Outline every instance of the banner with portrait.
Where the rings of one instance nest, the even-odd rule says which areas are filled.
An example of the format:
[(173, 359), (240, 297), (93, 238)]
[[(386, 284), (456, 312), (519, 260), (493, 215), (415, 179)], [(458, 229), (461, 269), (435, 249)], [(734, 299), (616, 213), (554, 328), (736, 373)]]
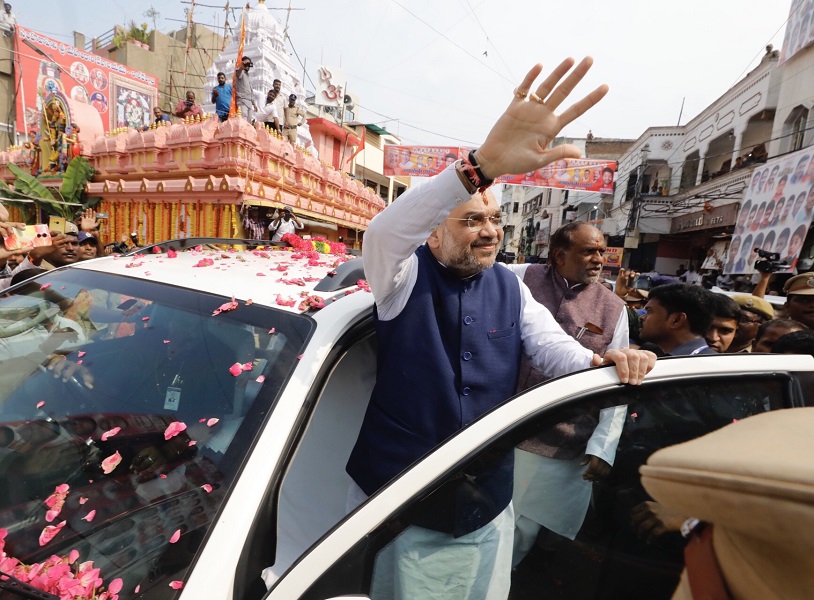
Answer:
[(792, 0), (779, 59), (778, 65), (782, 65), (787, 60), (814, 42), (814, 3), (810, 0)]
[(728, 274), (751, 274), (756, 272), (754, 264), (758, 257), (756, 249), (777, 253), (791, 267), (780, 272), (790, 273), (796, 264), (814, 213), (814, 152), (809, 148), (772, 160), (754, 169), (751, 180), (745, 190), (743, 203), (738, 213), (734, 234), (728, 249), (724, 271)]
[[(43, 108), (43, 99), (50, 94), (58, 93), (76, 102), (88, 105), (99, 112), (104, 131), (126, 125), (140, 127), (151, 122), (151, 108), (157, 104), (159, 82), (157, 77), (131, 68), (42, 35), (24, 27), (16, 26), (15, 51), (21, 79), (21, 86), (17, 103), (17, 128), (22, 133), (39, 129)], [(132, 108), (127, 111), (130, 118), (122, 118), (125, 111), (120, 102), (125, 102)], [(125, 98), (124, 89), (134, 92)], [(145, 110), (142, 115), (136, 105)]]
[[(617, 165), (615, 161), (581, 158), (583, 159), (562, 159), (543, 168), (529, 173), (499, 177), (494, 182), (507, 185), (519, 185), (605, 193), (613, 193)], [(384, 176), (395, 176), (432, 177), (461, 157), (467, 156), (471, 148), (456, 147), (384, 145)]]

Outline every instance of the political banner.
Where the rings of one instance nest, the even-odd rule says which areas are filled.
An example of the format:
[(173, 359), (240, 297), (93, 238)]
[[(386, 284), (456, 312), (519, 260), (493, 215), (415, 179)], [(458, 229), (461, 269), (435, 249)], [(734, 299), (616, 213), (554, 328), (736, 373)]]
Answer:
[(793, 0), (790, 9), (778, 64), (781, 65), (797, 53), (814, 42), (814, 4), (808, 0)]
[(749, 185), (744, 191), (744, 200), (737, 217), (735, 231), (727, 252), (724, 272), (728, 274), (755, 274), (754, 264), (758, 257), (756, 250), (778, 253), (781, 260), (789, 264), (790, 268), (778, 271), (784, 273), (792, 272), (806, 237), (814, 212), (814, 156), (811, 149), (805, 149), (770, 161), (754, 169)]
[(156, 77), (55, 40), (21, 26), (16, 26), (15, 47), (21, 81), (21, 89), (18, 95), (17, 108), (17, 128), (22, 133), (39, 129), (43, 110), (43, 99), (52, 94), (58, 94), (73, 101), (91, 106), (99, 113), (104, 131), (119, 127), (131, 127), (140, 128), (152, 121), (151, 109), (157, 105), (159, 81)]
[[(607, 193), (613, 193), (617, 165), (616, 161), (589, 159), (562, 159), (543, 168), (529, 173), (504, 176), (496, 179), (495, 183), (510, 185), (519, 185)], [(461, 157), (469, 155), (470, 148), (456, 147), (420, 146), (384, 145), (384, 176), (395, 176), (432, 177)]]

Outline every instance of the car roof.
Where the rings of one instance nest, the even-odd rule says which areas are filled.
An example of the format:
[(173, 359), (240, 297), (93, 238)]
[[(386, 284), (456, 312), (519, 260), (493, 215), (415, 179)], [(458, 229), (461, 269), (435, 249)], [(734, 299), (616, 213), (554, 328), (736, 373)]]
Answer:
[(168, 241), (128, 255), (106, 257), (74, 264), (70, 268), (101, 272), (162, 283), (229, 297), (296, 313), (305, 312), (299, 303), (307, 296), (315, 295), (329, 303), (356, 291), (368, 291), (360, 259), (349, 254), (338, 255), (299, 251), (288, 248), (264, 247), (248, 249), (238, 240), (218, 240), (219, 244), (195, 244), (195, 239)]

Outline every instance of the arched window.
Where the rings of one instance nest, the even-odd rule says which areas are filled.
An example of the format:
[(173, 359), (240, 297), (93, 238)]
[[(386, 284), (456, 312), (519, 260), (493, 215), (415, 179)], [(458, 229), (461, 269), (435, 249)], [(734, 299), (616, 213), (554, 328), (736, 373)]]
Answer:
[(788, 146), (787, 151), (792, 152), (800, 149), (804, 146), (809, 110), (803, 106), (796, 106), (789, 114), (784, 127)]

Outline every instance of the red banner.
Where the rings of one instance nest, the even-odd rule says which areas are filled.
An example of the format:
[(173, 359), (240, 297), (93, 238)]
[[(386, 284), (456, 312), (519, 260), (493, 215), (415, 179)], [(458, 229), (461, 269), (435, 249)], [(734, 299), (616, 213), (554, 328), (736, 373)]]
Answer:
[(140, 128), (152, 122), (152, 108), (158, 104), (158, 78), (47, 37), (24, 27), (16, 26), (16, 59), (22, 81), (17, 103), (17, 127), (25, 133), (31, 130), (39, 130), (43, 107), (43, 97), (56, 93), (77, 103), (93, 107), (100, 117), (104, 132), (117, 127), (133, 127)]
[[(616, 161), (588, 159), (563, 159), (536, 171), (519, 175), (499, 177), (495, 182), (508, 185), (520, 185), (608, 193), (613, 193), (617, 165)], [(470, 148), (451, 147), (384, 145), (384, 176), (395, 176), (432, 177), (469, 152)]]

